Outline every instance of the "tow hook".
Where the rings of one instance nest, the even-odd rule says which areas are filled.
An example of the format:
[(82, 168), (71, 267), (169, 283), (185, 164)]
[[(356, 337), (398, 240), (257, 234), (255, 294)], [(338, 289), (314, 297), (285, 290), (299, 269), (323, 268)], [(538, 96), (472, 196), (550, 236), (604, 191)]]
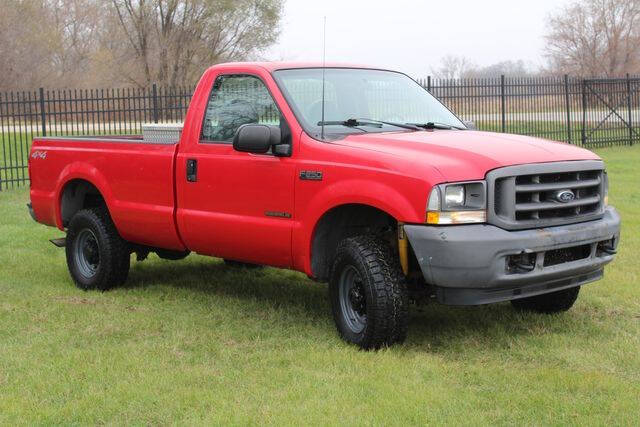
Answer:
[(615, 237), (611, 238), (611, 239), (599, 242), (597, 245), (597, 253), (603, 253), (609, 255), (613, 255), (617, 254), (617, 250), (615, 248)]
[(514, 273), (526, 273), (530, 272), (534, 270), (536, 266), (536, 254), (533, 252), (529, 252), (523, 251), (522, 253), (514, 255), (509, 256), (507, 259), (507, 270)]
[(523, 271), (528, 272), (532, 271), (535, 269), (535, 265), (521, 263), (519, 262), (515, 263), (514, 262), (514, 266), (519, 269)]

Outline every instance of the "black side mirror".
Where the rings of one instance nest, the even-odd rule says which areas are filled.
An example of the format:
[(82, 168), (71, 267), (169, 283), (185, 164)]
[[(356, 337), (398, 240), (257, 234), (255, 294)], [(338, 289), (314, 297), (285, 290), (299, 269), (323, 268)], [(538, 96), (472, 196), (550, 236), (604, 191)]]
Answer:
[(279, 127), (259, 124), (244, 124), (239, 127), (236, 132), (233, 141), (233, 146), (235, 150), (243, 152), (262, 154), (266, 153), (274, 146), (281, 144), (281, 132)]

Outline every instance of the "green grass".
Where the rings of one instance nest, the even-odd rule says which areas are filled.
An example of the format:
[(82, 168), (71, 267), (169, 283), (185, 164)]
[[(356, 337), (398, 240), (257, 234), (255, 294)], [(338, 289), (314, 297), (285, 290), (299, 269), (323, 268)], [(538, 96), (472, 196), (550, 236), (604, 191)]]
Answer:
[(73, 285), (65, 268), (64, 251), (46, 242), (62, 233), (32, 222), (25, 209), (28, 196), (25, 190), (0, 192), (0, 424), (265, 424), (558, 424), (637, 424), (640, 411), (640, 284), (639, 275), (640, 147), (599, 151), (609, 164), (612, 203), (620, 209), (624, 220), (620, 254), (602, 281), (585, 286), (576, 306), (565, 314), (549, 316), (517, 313), (507, 304), (457, 309), (433, 304), (413, 311), (407, 343), (377, 352), (364, 352), (342, 342), (336, 334), (327, 299), (327, 286), (314, 283), (301, 274), (273, 269), (247, 271), (226, 268), (219, 260), (192, 256), (181, 262), (164, 261), (152, 256), (146, 262), (134, 264), (126, 287), (105, 293), (79, 291)]
[[(582, 146), (582, 123), (572, 121), (570, 130), (565, 120), (561, 122), (555, 121), (519, 121), (511, 120), (506, 122), (505, 127), (505, 132), (508, 133), (525, 135), (558, 141), (569, 142), (569, 129), (572, 144)], [(602, 126), (595, 130), (596, 123), (590, 123), (585, 129), (585, 135), (586, 141), (585, 148), (596, 149), (608, 147), (616, 145), (629, 145), (629, 129), (622, 127), (622, 124)], [(491, 121), (477, 123), (478, 128), (483, 131), (502, 132), (502, 127), (501, 122)], [(640, 143), (640, 134), (636, 128), (632, 140), (634, 145)]]
[[(0, 182), (10, 180), (15, 180), (24, 178), (28, 178), (27, 162), (31, 144), (31, 133), (23, 134), (4, 134), (0, 132)], [(0, 184), (0, 189), (6, 189), (7, 187), (17, 186), (17, 183), (10, 183)], [(1, 169), (5, 167), (9, 169)]]

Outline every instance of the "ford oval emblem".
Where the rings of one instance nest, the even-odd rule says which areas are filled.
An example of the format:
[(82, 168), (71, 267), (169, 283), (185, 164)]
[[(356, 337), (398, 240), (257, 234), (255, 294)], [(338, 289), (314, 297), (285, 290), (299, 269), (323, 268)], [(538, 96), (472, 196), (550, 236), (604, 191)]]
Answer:
[(574, 192), (568, 189), (564, 189), (566, 190), (559, 190), (555, 195), (555, 199), (559, 202), (563, 203), (567, 203), (573, 201), (576, 197)]

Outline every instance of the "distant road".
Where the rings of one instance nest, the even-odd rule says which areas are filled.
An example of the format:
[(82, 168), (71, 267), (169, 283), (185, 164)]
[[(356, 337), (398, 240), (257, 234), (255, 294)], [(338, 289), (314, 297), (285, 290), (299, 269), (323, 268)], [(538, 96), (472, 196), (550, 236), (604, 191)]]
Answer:
[[(550, 112), (530, 112), (508, 113), (504, 116), (507, 122), (566, 122), (567, 118), (566, 112), (562, 111), (552, 111)], [(503, 119), (501, 114), (485, 114), (480, 113), (476, 114), (460, 114), (466, 120), (472, 120), (488, 122), (499, 122)], [(598, 122), (605, 118), (611, 111), (593, 110), (586, 111), (586, 118), (587, 122)], [(632, 112), (632, 122), (634, 126), (640, 127), (640, 109), (634, 109)], [(577, 111), (570, 114), (571, 122), (582, 122), (583, 118), (583, 111)], [(625, 109), (617, 111), (625, 120), (628, 120), (628, 111)], [(614, 114), (609, 117), (608, 121), (615, 122), (620, 121), (620, 118)]]

